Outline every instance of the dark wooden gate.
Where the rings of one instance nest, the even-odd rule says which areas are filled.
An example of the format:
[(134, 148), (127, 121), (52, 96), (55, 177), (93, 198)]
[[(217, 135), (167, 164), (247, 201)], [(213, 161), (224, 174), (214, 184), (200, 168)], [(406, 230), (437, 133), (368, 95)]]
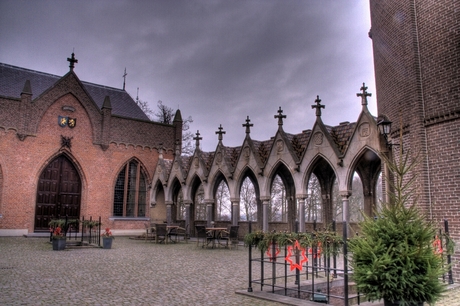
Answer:
[(80, 177), (74, 165), (64, 154), (54, 159), (43, 171), (40, 176), (38, 183), (35, 216), (35, 230), (36, 232), (49, 230), (48, 222), (52, 219), (68, 216), (69, 219), (78, 219), (80, 214), (81, 188), (81, 182)]

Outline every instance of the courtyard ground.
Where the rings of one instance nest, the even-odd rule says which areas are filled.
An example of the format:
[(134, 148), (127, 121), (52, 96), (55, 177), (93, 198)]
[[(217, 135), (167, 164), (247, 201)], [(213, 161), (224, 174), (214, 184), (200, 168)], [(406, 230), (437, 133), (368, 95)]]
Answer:
[[(277, 302), (265, 301), (235, 293), (246, 292), (248, 287), (248, 249), (242, 246), (237, 249), (201, 249), (194, 242), (164, 245), (121, 237), (116, 237), (110, 250), (94, 248), (67, 249), (63, 251), (52, 251), (52, 247), (47, 238), (0, 237), (0, 305), (228, 305), (282, 305), (282, 298)], [(448, 292), (447, 297), (435, 306), (453, 306), (460, 305), (460, 288)], [(312, 305), (311, 302), (302, 301), (302, 305)]]

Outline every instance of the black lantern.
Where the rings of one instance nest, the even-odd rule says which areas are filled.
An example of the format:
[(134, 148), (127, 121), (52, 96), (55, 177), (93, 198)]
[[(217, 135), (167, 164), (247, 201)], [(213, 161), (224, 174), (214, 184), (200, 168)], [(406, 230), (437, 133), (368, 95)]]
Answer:
[(391, 126), (392, 122), (388, 120), (385, 116), (382, 116), (377, 119), (379, 119), (377, 123), (378, 128), (380, 133), (381, 134), (387, 138), (387, 135), (390, 134), (391, 130)]

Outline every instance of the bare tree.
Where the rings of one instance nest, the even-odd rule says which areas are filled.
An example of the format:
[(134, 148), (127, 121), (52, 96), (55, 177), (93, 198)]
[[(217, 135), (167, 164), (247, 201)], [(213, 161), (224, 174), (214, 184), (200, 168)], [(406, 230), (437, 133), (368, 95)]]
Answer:
[(322, 204), (321, 189), (319, 181), (317, 177), (313, 173), (309, 180), (308, 184), (308, 188), (307, 190), (308, 196), (306, 204), (305, 219), (307, 222), (311, 222), (315, 220), (318, 221), (322, 221)]
[(215, 199), (216, 197), (217, 213), (217, 220), (224, 221), (230, 221), (231, 219), (231, 208), (230, 193), (227, 185), (224, 180), (222, 180), (219, 185), (216, 192)]
[(246, 221), (257, 221), (257, 209), (255, 191), (254, 186), (251, 180), (247, 176), (242, 184), (240, 191), (240, 210), (241, 220)]
[(271, 189), (271, 199), (269, 205), (269, 221), (281, 221), (285, 222), (287, 213), (286, 208), (285, 187), (279, 175), (276, 175), (273, 182)]
[[(193, 134), (189, 131), (190, 125), (193, 121), (192, 117), (190, 115), (187, 119), (182, 119), (182, 154), (187, 155), (192, 155), (194, 151), (193, 142)], [(163, 104), (163, 103), (160, 99), (157, 104), (158, 110), (157, 112), (153, 112), (157, 120), (155, 121), (162, 123), (168, 124), (172, 124), (176, 113), (174, 109)]]
[(149, 106), (147, 101), (143, 101), (138, 98), (137, 97), (136, 102), (137, 104), (146, 115), (151, 121), (154, 121), (154, 117), (155, 113), (154, 112)]
[(167, 106), (163, 104), (163, 103), (160, 99), (157, 103), (158, 111), (156, 112), (151, 111), (155, 116), (157, 120), (153, 120), (155, 121), (166, 124), (172, 124), (174, 119), (175, 113), (174, 109)]

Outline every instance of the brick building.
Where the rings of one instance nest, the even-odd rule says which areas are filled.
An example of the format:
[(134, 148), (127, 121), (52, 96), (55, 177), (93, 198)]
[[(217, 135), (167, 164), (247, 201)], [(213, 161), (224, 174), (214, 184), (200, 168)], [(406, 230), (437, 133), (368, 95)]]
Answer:
[(112, 228), (117, 233), (129, 233), (144, 228), (144, 222), (150, 218), (149, 187), (159, 156), (158, 149), (162, 148), (165, 156), (172, 156), (178, 139), (182, 137), (182, 121), (179, 110), (172, 125), (151, 122), (126, 91), (80, 81), (73, 69), (76, 61), (73, 54), (70, 60), (70, 71), (62, 77), (0, 63), (0, 235), (19, 235), (36, 232), (47, 231), (49, 219), (67, 215), (71, 218), (90, 217), (97, 218), (101, 215), (103, 225)]
[[(399, 133), (402, 126), (404, 151), (421, 152), (423, 159), (416, 170), (419, 174), (417, 184), (418, 205), (423, 209), (429, 219), (439, 224), (445, 218), (449, 220), (450, 233), (456, 242), (460, 241), (460, 44), (459, 18), (460, 2), (449, 0), (388, 0), (384, 1), (370, 0), (371, 24), (370, 36), (373, 44), (378, 112), (394, 123), (389, 139), (392, 144), (400, 144)], [(453, 258), (453, 269), (457, 279), (460, 274), (459, 254)], [(388, 152), (398, 159), (399, 147), (394, 145)]]

